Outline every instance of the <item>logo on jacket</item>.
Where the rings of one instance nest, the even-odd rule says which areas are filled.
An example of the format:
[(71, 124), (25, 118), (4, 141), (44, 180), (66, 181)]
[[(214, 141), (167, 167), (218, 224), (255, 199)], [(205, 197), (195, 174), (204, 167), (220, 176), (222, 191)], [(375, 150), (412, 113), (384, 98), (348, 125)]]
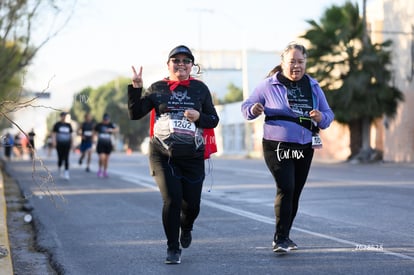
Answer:
[(187, 96), (187, 90), (183, 91), (172, 91), (172, 98), (173, 100), (177, 100), (181, 103), (183, 100), (187, 100), (191, 98)]

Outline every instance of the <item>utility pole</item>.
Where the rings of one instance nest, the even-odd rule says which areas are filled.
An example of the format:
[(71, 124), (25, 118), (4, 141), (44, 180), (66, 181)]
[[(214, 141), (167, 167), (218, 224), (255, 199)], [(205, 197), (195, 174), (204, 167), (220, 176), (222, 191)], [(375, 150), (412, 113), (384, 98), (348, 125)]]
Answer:
[(202, 25), (203, 25), (202, 18), (202, 14), (205, 13), (214, 13), (214, 10), (210, 9), (202, 8), (194, 8), (189, 10), (198, 13), (198, 54), (198, 59), (200, 60), (197, 62), (201, 64), (202, 56), (202, 32), (203, 34)]
[[(369, 118), (366, 117), (362, 119), (362, 151), (368, 153), (372, 150), (370, 143), (371, 135), (371, 122)], [(363, 13), (362, 17), (363, 31), (363, 35), (362, 39), (363, 45), (363, 50), (367, 50), (369, 46), (369, 40), (367, 28), (366, 7), (366, 0), (363, 0)]]
[(367, 23), (366, 14), (366, 0), (363, 0), (363, 15), (362, 19), (363, 27), (363, 45), (364, 47), (368, 45), (369, 40), (368, 39)]

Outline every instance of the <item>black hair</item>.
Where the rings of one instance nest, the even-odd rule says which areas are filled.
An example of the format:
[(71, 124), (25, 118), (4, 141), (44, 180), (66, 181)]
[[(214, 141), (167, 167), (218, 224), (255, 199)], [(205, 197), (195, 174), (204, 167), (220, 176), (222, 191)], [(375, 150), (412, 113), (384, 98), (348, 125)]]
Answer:
[(284, 57), (290, 50), (295, 49), (299, 50), (304, 56), (306, 59), (307, 55), (307, 51), (306, 48), (302, 45), (296, 42), (292, 42), (287, 45), (287, 46), (283, 51), (281, 55), (281, 57), (282, 61)]
[[(281, 55), (281, 57), (282, 61), (284, 57), (290, 50), (295, 49), (299, 50), (304, 56), (306, 59), (307, 55), (307, 51), (306, 48), (302, 45), (296, 42), (292, 42), (287, 45), (287, 46), (283, 51)], [(277, 65), (272, 69), (269, 71), (266, 77), (269, 77), (273, 75), (278, 72), (282, 72), (282, 68), (280, 64), (278, 65)]]
[(282, 70), (282, 68), (280, 64), (278, 65), (276, 65), (273, 69), (269, 71), (266, 77), (269, 77), (273, 75), (277, 72), (281, 72)]

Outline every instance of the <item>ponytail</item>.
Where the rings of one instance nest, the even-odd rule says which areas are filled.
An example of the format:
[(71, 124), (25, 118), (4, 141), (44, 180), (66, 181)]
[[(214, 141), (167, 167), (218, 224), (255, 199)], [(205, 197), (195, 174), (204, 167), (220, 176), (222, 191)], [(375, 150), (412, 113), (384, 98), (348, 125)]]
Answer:
[(268, 77), (272, 76), (277, 72), (281, 72), (282, 70), (282, 68), (280, 64), (276, 66), (271, 70), (270, 70), (266, 77)]

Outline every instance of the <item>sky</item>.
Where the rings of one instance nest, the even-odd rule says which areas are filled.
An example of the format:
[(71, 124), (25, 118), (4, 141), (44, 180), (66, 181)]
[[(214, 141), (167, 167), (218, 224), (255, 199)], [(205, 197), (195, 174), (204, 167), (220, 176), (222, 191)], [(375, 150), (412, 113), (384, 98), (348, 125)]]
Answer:
[[(74, 0), (65, 0), (66, 9), (59, 19), (67, 18), (70, 11), (74, 11), (67, 24), (41, 48), (27, 72), (25, 88), (34, 91), (41, 91), (48, 89), (52, 95), (50, 102), (58, 107), (70, 106), (69, 94), (73, 94), (88, 86), (99, 86), (119, 76), (131, 77), (131, 65), (143, 66), (144, 77), (159, 71), (158, 78), (164, 77), (167, 73), (165, 64), (168, 52), (177, 45), (184, 44), (193, 49), (210, 50), (229, 50), (252, 49), (278, 52), (310, 26), (306, 19), (319, 20), (324, 11), (331, 6), (344, 4), (346, 0), (307, 0), (285, 1), (271, 0), (237, 1), (209, 0), (200, 1), (178, 0), (174, 1), (160, 0), (141, 1), (131, 0), (77, 0), (74, 9), (70, 7)], [(42, 19), (38, 26), (37, 41), (41, 41), (48, 34), (47, 29), (57, 28), (60, 20), (50, 21)]]

